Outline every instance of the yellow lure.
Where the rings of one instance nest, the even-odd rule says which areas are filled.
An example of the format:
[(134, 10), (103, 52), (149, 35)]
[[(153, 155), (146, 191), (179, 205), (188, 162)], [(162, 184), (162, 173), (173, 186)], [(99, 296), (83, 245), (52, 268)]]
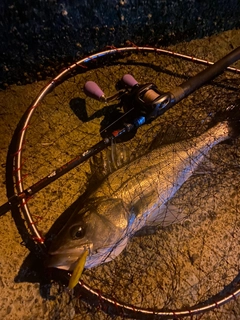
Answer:
[(69, 289), (71, 290), (72, 289), (76, 286), (82, 274), (86, 261), (88, 254), (88, 250), (85, 250), (81, 255), (75, 268), (73, 271), (69, 281), (68, 288)]

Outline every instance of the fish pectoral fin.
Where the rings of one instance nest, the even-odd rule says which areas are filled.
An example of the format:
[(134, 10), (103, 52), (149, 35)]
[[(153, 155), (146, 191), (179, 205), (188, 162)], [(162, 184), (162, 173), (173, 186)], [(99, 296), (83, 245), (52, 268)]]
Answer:
[(198, 165), (196, 169), (194, 170), (193, 175), (194, 176), (206, 174), (211, 174), (216, 171), (216, 166), (213, 162), (208, 159), (204, 159), (204, 161)]
[(157, 192), (151, 190), (150, 192), (146, 192), (146, 190), (141, 196), (141, 197), (138, 196), (135, 200), (131, 202), (131, 211), (133, 211), (135, 215), (135, 217), (139, 218), (142, 214), (142, 212), (146, 212), (147, 211), (151, 208), (158, 198), (158, 196)]
[(161, 207), (158, 213), (157, 214), (153, 214), (151, 218), (150, 216), (147, 224), (152, 227), (157, 226), (166, 227), (173, 224), (182, 222), (187, 216), (187, 215), (183, 213), (181, 208), (172, 204), (168, 203), (161, 205)]
[(160, 209), (158, 207), (158, 212), (153, 212), (152, 215), (147, 218), (147, 222), (145, 226), (144, 226), (136, 232), (135, 231), (134, 237), (146, 236), (150, 235), (155, 234), (159, 226), (160, 227), (165, 227), (169, 226), (173, 224), (182, 222), (183, 220), (187, 218), (187, 214), (184, 214), (181, 209), (181, 208), (172, 204), (163, 204)]

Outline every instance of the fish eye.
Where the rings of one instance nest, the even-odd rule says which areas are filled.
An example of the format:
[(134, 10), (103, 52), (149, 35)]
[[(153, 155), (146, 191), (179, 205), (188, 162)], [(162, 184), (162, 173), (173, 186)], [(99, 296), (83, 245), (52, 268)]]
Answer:
[(74, 226), (71, 230), (71, 234), (73, 239), (80, 239), (84, 237), (85, 235), (85, 229), (84, 227), (80, 225), (81, 226)]
[(76, 238), (81, 238), (83, 235), (83, 229), (81, 226), (77, 231), (75, 235)]

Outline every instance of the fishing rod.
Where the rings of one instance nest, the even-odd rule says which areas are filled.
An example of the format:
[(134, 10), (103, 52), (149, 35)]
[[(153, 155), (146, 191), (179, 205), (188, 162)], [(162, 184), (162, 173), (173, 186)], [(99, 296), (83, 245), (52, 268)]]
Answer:
[[(209, 66), (204, 70), (166, 93), (161, 92), (153, 83), (141, 85), (131, 75), (127, 74), (123, 77), (121, 82), (123, 87), (118, 93), (106, 98), (103, 92), (95, 82), (89, 81), (84, 85), (84, 91), (88, 96), (100, 101), (107, 102), (116, 100), (120, 100), (123, 105), (124, 113), (120, 120), (121, 120), (122, 127), (116, 130), (111, 131), (112, 123), (105, 129), (109, 134), (99, 142), (67, 163), (53, 171), (33, 185), (10, 197), (6, 203), (0, 206), (0, 216), (4, 214), (14, 206), (19, 206), (23, 200), (26, 200), (71, 170), (91, 157), (97, 154), (111, 144), (112, 140), (118, 140), (129, 132), (134, 132), (144, 124), (148, 124), (171, 108), (183, 99), (224, 72), (230, 65), (240, 59), (240, 46), (215, 63)], [(60, 75), (54, 79), (48, 88), (40, 94), (40, 98), (55, 86), (54, 80), (60, 78)]]

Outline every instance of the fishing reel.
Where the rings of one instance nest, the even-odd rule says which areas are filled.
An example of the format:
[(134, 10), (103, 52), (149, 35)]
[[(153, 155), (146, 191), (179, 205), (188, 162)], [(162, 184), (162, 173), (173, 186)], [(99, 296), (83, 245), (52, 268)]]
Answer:
[(159, 91), (156, 85), (152, 83), (148, 83), (141, 86), (129, 73), (123, 76), (121, 81), (125, 86), (126, 90), (128, 90), (127, 94), (123, 98), (123, 103), (124, 111), (127, 112), (133, 108), (137, 117), (138, 112), (140, 115), (145, 117), (145, 122), (149, 123), (157, 117), (160, 113), (161, 108), (166, 106), (169, 101), (169, 95)]
[(132, 136), (136, 134), (137, 129), (144, 124), (149, 123), (161, 114), (165, 112), (166, 107), (171, 100), (170, 94), (159, 91), (156, 85), (152, 83), (142, 84), (144, 85), (139, 84), (132, 75), (126, 73), (118, 83), (119, 91), (114, 95), (107, 97), (105, 95), (101, 88), (93, 81), (87, 81), (84, 87), (84, 91), (86, 95), (99, 101), (107, 103), (111, 102), (115, 100), (120, 100), (119, 105), (123, 107), (123, 112), (120, 118), (123, 121), (113, 121), (114, 123), (118, 122), (118, 129), (116, 129), (116, 125), (110, 126), (104, 131), (108, 134), (118, 137), (126, 132), (132, 132)]

